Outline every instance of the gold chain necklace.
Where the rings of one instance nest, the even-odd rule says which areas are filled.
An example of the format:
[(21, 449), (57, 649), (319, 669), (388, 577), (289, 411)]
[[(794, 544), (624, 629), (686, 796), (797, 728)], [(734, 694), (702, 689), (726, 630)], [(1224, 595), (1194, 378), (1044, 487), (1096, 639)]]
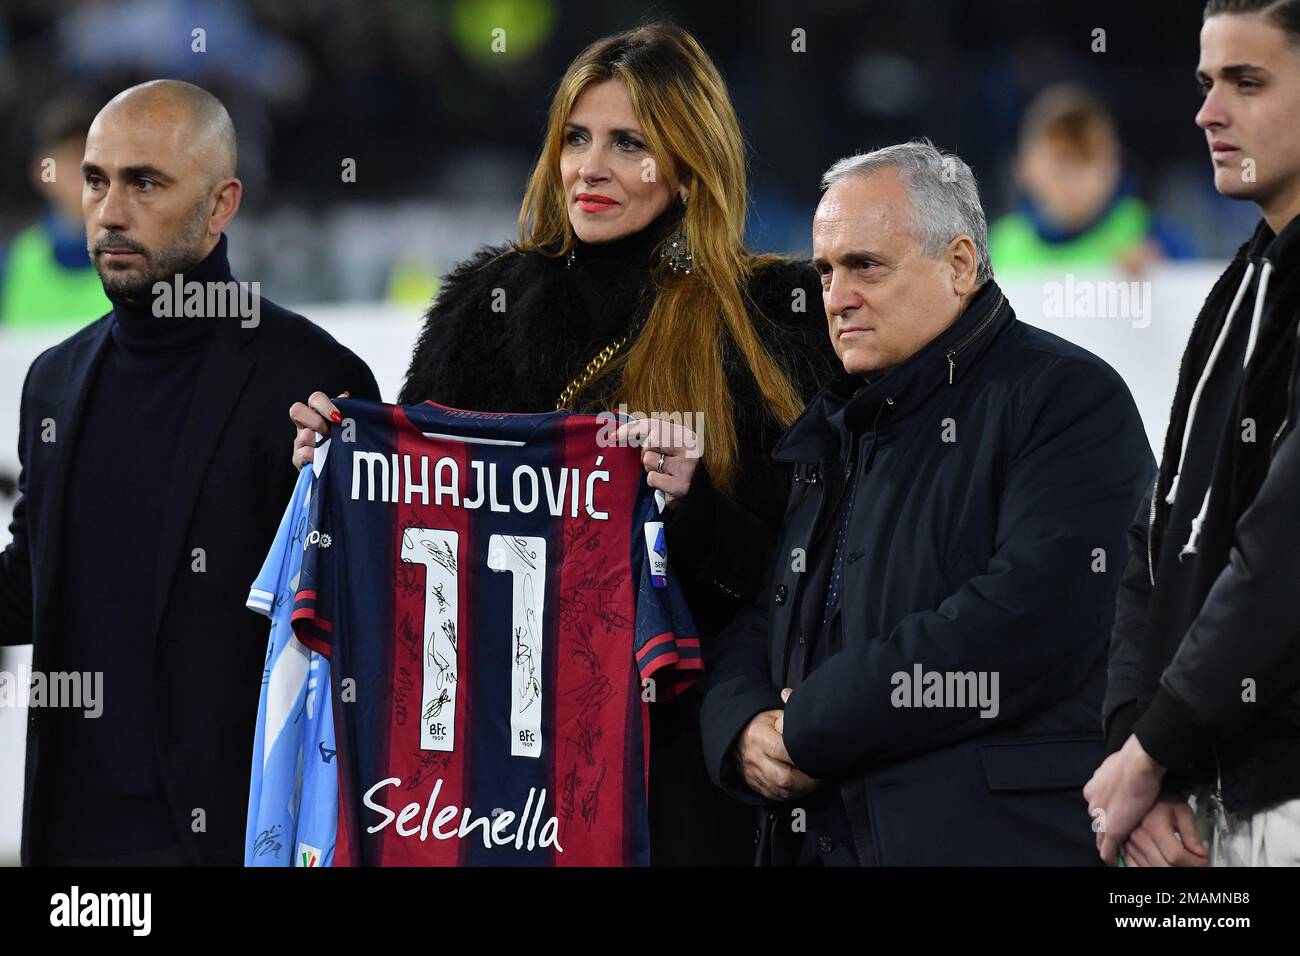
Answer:
[(578, 392), (590, 381), (627, 342), (639, 328), (640, 322), (635, 327), (618, 339), (603, 348), (589, 361), (581, 374), (570, 382), (558, 399), (555, 406), (556, 410), (564, 409)]

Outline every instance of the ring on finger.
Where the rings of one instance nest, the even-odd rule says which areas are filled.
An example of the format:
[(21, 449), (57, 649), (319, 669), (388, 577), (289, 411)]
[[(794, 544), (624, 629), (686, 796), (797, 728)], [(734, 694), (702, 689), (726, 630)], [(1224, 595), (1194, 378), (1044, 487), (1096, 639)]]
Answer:
[(656, 473), (663, 474), (666, 460), (666, 454), (661, 453), (658, 463), (655, 469)]

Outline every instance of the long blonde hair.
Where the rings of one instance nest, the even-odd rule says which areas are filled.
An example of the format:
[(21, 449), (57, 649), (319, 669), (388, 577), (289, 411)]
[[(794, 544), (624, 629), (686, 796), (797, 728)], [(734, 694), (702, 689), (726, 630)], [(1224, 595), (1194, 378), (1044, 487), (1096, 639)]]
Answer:
[(520, 208), (518, 250), (566, 256), (574, 242), (560, 170), (565, 124), (580, 93), (590, 84), (616, 78), (624, 82), (651, 152), (658, 157), (672, 196), (680, 191), (679, 169), (685, 172), (691, 188), (682, 224), (694, 262), (690, 273), (673, 274), (662, 264), (651, 273), (655, 292), (644, 326), (631, 345), (612, 359), (592, 381), (618, 374), (613, 400), (646, 412), (666, 410), (702, 412), (709, 431), (701, 455), (715, 485), (727, 493), (734, 489), (738, 451), (734, 406), (723, 367), (724, 336), (735, 345), (754, 378), (772, 416), (786, 426), (802, 411), (802, 402), (786, 371), (767, 351), (745, 308), (745, 291), (752, 272), (781, 257), (749, 255), (743, 243), (747, 196), (744, 148), (739, 125), (722, 77), (691, 34), (671, 24), (655, 23), (594, 42), (568, 67), (550, 106), (546, 135)]

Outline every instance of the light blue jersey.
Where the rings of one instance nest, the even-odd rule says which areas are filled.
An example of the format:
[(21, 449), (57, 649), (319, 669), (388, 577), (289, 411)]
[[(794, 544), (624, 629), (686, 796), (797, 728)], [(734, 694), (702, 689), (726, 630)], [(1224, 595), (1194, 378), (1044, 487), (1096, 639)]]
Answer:
[(313, 468), (303, 468), (270, 550), (248, 596), (246, 606), (272, 619), (262, 682), (254, 745), (245, 849), (245, 866), (331, 866), (334, 855), (338, 800), (336, 750), (329, 680), (329, 660), (298, 642), (289, 623), (304, 550), (304, 537), (314, 483)]

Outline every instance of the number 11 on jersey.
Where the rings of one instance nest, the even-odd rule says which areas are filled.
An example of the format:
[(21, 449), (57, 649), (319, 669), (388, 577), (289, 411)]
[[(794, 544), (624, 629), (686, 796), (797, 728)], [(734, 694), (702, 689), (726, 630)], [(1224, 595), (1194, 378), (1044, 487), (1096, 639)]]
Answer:
[[(454, 750), (459, 641), (465, 635), (458, 635), (459, 534), (453, 530), (413, 528), (403, 530), (401, 560), (425, 567), (421, 720), (420, 749), (449, 752)], [(541, 537), (492, 534), (489, 538), (487, 564), (492, 571), (511, 573), (511, 634), (500, 636), (511, 641), (511, 755), (536, 758), (541, 756), (542, 666), (542, 625), (545, 601), (546, 541)]]

